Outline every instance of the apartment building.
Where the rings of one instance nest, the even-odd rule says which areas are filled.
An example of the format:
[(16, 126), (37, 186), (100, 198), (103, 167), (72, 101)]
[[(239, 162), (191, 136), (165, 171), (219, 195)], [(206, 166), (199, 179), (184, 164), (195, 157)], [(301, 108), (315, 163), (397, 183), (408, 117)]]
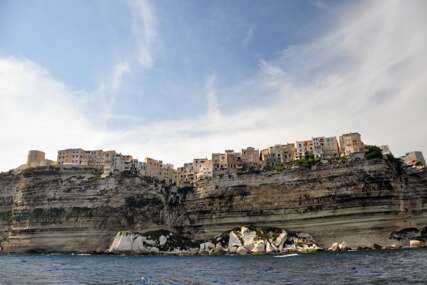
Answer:
[(192, 163), (183, 163), (185, 164), (181, 167), (177, 167), (177, 177), (176, 182), (178, 186), (182, 187), (187, 186), (191, 186), (194, 184), (196, 176), (195, 173), (194, 164)]
[(313, 154), (314, 152), (314, 147), (313, 140), (305, 140), (303, 141), (297, 141), (296, 144), (296, 150), (295, 159), (297, 160), (302, 159), (305, 155), (309, 153)]
[(233, 151), (235, 150), (225, 150), (225, 154), (227, 166), (228, 171), (229, 170), (235, 170), (241, 168), (243, 164), (242, 160), (241, 153), (237, 153)]
[(242, 149), (241, 154), (241, 159), (244, 164), (251, 165), (259, 165), (261, 161), (260, 160), (260, 154), (259, 150), (252, 147), (247, 147), (246, 149)]
[(86, 157), (86, 151), (80, 148), (75, 148), (77, 149), (67, 149), (58, 151), (57, 161), (59, 165), (88, 165), (88, 160)]
[(407, 153), (403, 156), (400, 158), (403, 162), (405, 164), (409, 166), (413, 166), (424, 167), (426, 166), (426, 162), (422, 152), (420, 151), (413, 151), (408, 153)]
[(212, 177), (213, 175), (213, 165), (212, 160), (205, 160), (201, 165), (197, 173), (196, 174), (196, 178), (198, 179), (204, 177)]
[(293, 144), (284, 144), (282, 145), (278, 144), (280, 145), (275, 145), (271, 147), (270, 148), (270, 157), (274, 165), (275, 164), (282, 164), (290, 162), (294, 160), (295, 156), (295, 145)]
[(150, 177), (154, 177), (160, 180), (162, 168), (163, 162), (160, 160), (158, 160), (147, 157), (144, 161), (145, 165), (145, 175)]
[(313, 145), (313, 155), (318, 158), (325, 159), (330, 159), (339, 157), (339, 146), (336, 137), (316, 137), (312, 139)]
[(226, 154), (224, 153), (212, 153), (212, 164), (213, 172), (223, 171), (227, 169), (227, 161)]
[(266, 148), (268, 149), (262, 149), (260, 152), (260, 157), (261, 161), (265, 162), (266, 161), (270, 159), (272, 155), (271, 148)]
[(339, 137), (339, 141), (340, 155), (343, 156), (349, 156), (354, 153), (364, 152), (364, 144), (361, 139), (361, 135), (359, 133), (355, 132), (356, 133), (351, 133), (343, 134), (343, 135)]
[(169, 185), (175, 184), (177, 179), (177, 172), (172, 164), (163, 164), (161, 170), (160, 181), (162, 181)]

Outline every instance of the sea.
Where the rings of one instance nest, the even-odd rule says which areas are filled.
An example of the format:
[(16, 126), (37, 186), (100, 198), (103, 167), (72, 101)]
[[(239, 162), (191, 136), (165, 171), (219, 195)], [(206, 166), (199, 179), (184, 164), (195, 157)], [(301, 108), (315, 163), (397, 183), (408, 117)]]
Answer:
[(199, 284), (237, 284), (241, 285), (254, 284), (376, 284), (427, 284), (427, 249), (417, 250), (381, 251), (360, 251), (341, 253), (324, 252), (311, 254), (280, 256), (191, 256), (186, 257), (170, 256), (155, 256), (61, 255), (6, 255), (0, 256), (0, 284), (139, 284), (143, 285), (152, 284)]

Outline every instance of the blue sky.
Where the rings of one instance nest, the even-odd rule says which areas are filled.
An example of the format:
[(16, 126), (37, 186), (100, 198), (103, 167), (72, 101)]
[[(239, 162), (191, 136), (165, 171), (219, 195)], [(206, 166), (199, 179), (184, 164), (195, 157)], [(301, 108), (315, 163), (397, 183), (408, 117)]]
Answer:
[[(203, 112), (206, 98), (200, 92), (209, 76), (215, 73), (217, 85), (225, 87), (244, 80), (256, 72), (259, 66), (259, 61), (271, 59), (285, 47), (309, 41), (323, 33), (334, 14), (339, 12), (338, 1), (329, 3), (333, 10), (324, 9), (315, 1), (265, 1), (262, 5), (245, 1), (156, 1), (150, 5), (156, 14), (156, 43), (152, 50), (155, 63), (148, 71), (142, 66), (134, 65), (130, 55), (138, 44), (132, 29), (132, 7), (125, 1), (5, 1), (2, 5), (2, 23), (0, 30), (2, 36), (1, 55), (6, 56), (24, 57), (44, 66), (54, 77), (59, 78), (72, 89), (92, 90), (111, 75), (111, 66), (121, 61), (130, 62), (135, 73), (125, 78), (126, 83), (121, 90), (120, 99), (114, 106), (114, 113), (140, 116), (147, 119), (168, 118)], [(227, 103), (245, 104), (246, 99), (237, 96), (218, 99)]]
[[(368, 142), (382, 144), (388, 143), (399, 154), (412, 149), (426, 150), (427, 137), (416, 133), (414, 126), (404, 132), (403, 138), (395, 133), (407, 124), (416, 124), (421, 118), (427, 100), (420, 93), (424, 77), (426, 5), (424, 1), (325, 1), (319, 0), (297, 1), (151, 1), (145, 0), (99, 1), (40, 1), (2, 0), (0, 4), (0, 73), (9, 75), (0, 82), (4, 131), (13, 123), (20, 127), (21, 134), (3, 142), (9, 157), (0, 167), (9, 168), (22, 161), (28, 148), (44, 149), (54, 159), (56, 149), (63, 147), (112, 148), (140, 157), (152, 156), (179, 164), (196, 156), (207, 156), (226, 147), (237, 148), (252, 145), (259, 147), (321, 135), (334, 135), (353, 130), (362, 132)], [(407, 118), (388, 126), (386, 117), (392, 113)]]

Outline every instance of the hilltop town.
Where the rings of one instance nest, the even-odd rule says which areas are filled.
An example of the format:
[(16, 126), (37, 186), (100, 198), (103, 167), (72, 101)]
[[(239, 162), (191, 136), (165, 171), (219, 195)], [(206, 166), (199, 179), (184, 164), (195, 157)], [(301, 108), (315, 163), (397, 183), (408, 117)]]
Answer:
[[(342, 159), (365, 159), (368, 151), (381, 156), (392, 155), (388, 145), (377, 146), (368, 146), (362, 141), (360, 133), (355, 132), (344, 134), (338, 137), (315, 137), (309, 140), (298, 141), (294, 143), (278, 144), (261, 150), (250, 147), (243, 149), (238, 153), (233, 150), (227, 150), (223, 153), (212, 153), (211, 158), (195, 158), (192, 162), (186, 163), (181, 167), (175, 169), (173, 164), (147, 157), (142, 162), (130, 155), (124, 155), (113, 150), (108, 151), (98, 150), (86, 150), (79, 148), (59, 150), (56, 161), (46, 159), (44, 152), (37, 150), (29, 151), (27, 163), (17, 168), (18, 171), (30, 168), (45, 166), (76, 167), (86, 167), (101, 169), (103, 178), (115, 173), (129, 172), (143, 176), (151, 177), (163, 182), (168, 185), (176, 185), (180, 187), (193, 186), (198, 180), (206, 178), (233, 172), (257, 172), (271, 170), (282, 170), (300, 165), (312, 165), (318, 163), (327, 163), (331, 161)], [(422, 151), (413, 151), (399, 158), (408, 167), (425, 167), (426, 163)]]

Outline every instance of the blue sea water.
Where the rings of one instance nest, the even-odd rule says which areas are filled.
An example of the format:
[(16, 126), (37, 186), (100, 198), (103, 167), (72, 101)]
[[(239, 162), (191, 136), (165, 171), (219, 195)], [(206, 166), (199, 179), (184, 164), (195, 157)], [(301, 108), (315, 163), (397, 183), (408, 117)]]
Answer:
[(212, 284), (345, 284), (427, 284), (427, 250), (404, 250), (400, 251), (376, 252), (318, 253), (285, 257), (281, 258), (270, 256), (238, 256), (208, 257), (173, 257), (159, 256), (155, 257), (139, 256), (89, 256), (67, 255), (12, 255), (0, 256), (0, 284), (138, 284), (142, 285), (155, 284), (189, 284), (193, 285)]

